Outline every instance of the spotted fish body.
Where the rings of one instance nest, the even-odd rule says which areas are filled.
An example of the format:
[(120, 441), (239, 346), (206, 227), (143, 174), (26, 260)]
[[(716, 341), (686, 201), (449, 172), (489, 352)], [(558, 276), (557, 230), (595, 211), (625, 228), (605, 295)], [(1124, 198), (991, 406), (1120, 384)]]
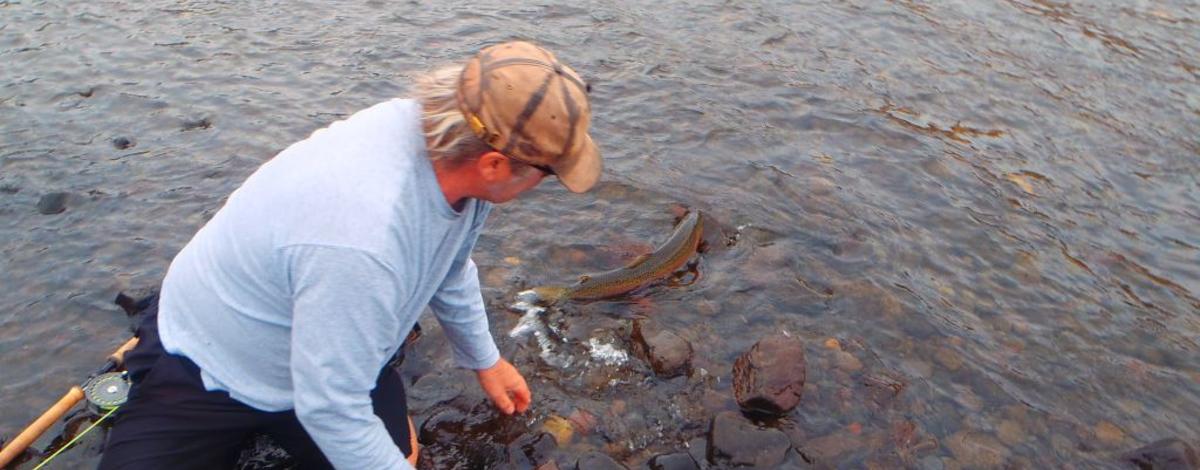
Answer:
[(533, 291), (541, 303), (552, 304), (565, 300), (590, 300), (608, 298), (627, 293), (670, 275), (686, 263), (699, 247), (703, 230), (700, 212), (694, 209), (678, 223), (670, 237), (652, 253), (637, 258), (627, 266), (599, 273), (581, 276), (576, 284), (535, 287)]

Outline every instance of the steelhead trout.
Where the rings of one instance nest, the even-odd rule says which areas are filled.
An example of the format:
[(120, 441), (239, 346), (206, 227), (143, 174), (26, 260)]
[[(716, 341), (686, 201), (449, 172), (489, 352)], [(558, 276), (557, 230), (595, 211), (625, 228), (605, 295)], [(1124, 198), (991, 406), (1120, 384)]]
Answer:
[(564, 300), (592, 300), (612, 297), (627, 293), (671, 274), (686, 263), (699, 247), (703, 231), (700, 212), (693, 209), (676, 226), (670, 237), (652, 253), (640, 256), (629, 264), (623, 267), (599, 273), (580, 276), (579, 282), (569, 285), (557, 285), (534, 287), (532, 292), (536, 298), (531, 300), (548, 305), (552, 305)]

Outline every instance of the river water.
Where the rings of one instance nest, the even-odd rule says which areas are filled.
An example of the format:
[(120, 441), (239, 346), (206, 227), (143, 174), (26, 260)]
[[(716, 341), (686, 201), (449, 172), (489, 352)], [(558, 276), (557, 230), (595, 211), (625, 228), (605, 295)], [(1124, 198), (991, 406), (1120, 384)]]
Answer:
[[(782, 331), (806, 343), (808, 382), (801, 406), (781, 420), (760, 424), (786, 432), (792, 444), (785, 466), (973, 468), (1114, 467), (1119, 453), (1167, 436), (1200, 444), (1200, 51), (1200, 6), (1187, 0), (1060, 2), (1037, 0), (538, 2), (89, 1), (0, 0), (0, 404), (0, 435), (9, 437), (94, 368), (128, 335), (126, 318), (112, 302), (116, 292), (156, 287), (172, 257), (250, 172), (289, 143), (373, 103), (406, 94), (409, 77), (503, 39), (530, 38), (545, 44), (593, 83), (594, 134), (606, 157), (603, 184), (579, 197), (550, 182), (496, 211), (475, 252), (500, 349), (527, 375), (535, 394), (534, 409), (519, 419), (495, 418), (468, 373), (449, 369), (449, 351), (431, 318), (406, 368), (418, 426), (426, 425), (426, 468), (467, 468), (504, 461), (504, 447), (550, 429), (562, 440), (547, 456), (572, 469), (574, 456), (596, 450), (637, 469), (656, 454), (689, 451), (702, 457), (711, 416), (736, 407), (729, 387), (733, 360), (763, 336)], [(700, 257), (701, 279), (686, 287), (656, 286), (626, 300), (567, 305), (553, 313), (579, 362), (565, 370), (546, 360), (534, 338), (508, 335), (520, 317), (505, 308), (523, 288), (619, 265), (663, 240), (680, 206), (703, 209), (738, 239)], [(632, 320), (650, 318), (693, 343), (693, 374), (658, 379), (641, 360), (589, 361), (587, 342), (627, 351)], [(62, 457), (62, 468), (95, 463), (95, 441)], [(442, 438), (438, 422), (463, 427), (460, 440)], [(65, 193), (64, 212), (54, 213), (53, 193)]]

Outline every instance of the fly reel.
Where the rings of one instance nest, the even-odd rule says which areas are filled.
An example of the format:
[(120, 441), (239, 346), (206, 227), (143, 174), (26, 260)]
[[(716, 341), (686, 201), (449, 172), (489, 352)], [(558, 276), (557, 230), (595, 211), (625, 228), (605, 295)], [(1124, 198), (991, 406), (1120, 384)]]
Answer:
[(125, 372), (108, 372), (91, 377), (83, 386), (84, 396), (91, 405), (101, 412), (107, 412), (125, 403), (127, 400), (131, 385)]

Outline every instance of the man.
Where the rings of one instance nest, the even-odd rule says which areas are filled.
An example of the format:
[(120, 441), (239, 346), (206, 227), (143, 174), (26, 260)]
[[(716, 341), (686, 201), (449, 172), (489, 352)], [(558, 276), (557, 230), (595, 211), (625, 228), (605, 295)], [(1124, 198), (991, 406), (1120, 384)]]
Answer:
[(492, 204), (508, 202), (553, 174), (572, 192), (587, 192), (602, 172), (599, 152), (588, 134), (590, 110), (583, 79), (549, 52), (525, 41), (488, 46), (462, 66), (439, 70), (417, 80), (416, 100), (394, 99), (359, 112), (292, 145), (257, 170), (171, 262), (156, 309), (150, 308), (139, 330), (140, 343), (126, 361), (134, 384), (129, 401), (118, 413), (100, 468), (229, 468), (243, 442), (256, 431), (269, 434), (305, 468), (376, 469), (411, 468), (416, 464), (416, 441), (399, 374), (388, 365), (428, 304), (451, 343), (457, 364), (476, 370), (479, 384), (503, 414), (526, 411), (532, 397), (521, 374), (500, 356), (489, 332), (476, 267), (469, 256)]

